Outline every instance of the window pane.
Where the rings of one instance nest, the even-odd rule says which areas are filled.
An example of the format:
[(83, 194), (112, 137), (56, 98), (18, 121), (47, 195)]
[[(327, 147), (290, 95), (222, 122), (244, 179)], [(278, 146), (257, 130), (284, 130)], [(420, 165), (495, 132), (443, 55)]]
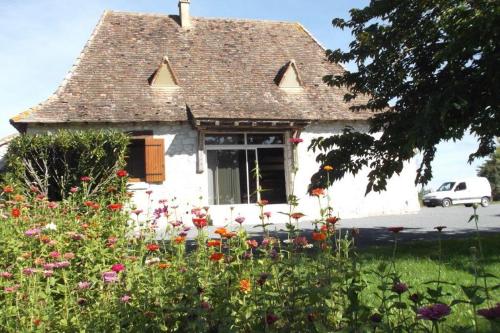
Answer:
[(209, 202), (212, 204), (234, 204), (247, 203), (247, 184), (246, 161), (246, 155), (244, 150), (223, 150), (219, 151), (207, 151), (209, 186)]
[(244, 144), (244, 135), (242, 134), (209, 134), (205, 135), (205, 144), (210, 145), (225, 145)]
[(145, 177), (145, 139), (132, 139), (128, 147), (128, 155), (126, 159), (126, 169), (129, 174), (131, 178), (135, 178), (144, 179)]
[(282, 134), (248, 134), (247, 136), (248, 144), (282, 144), (284, 143), (284, 139)]
[(261, 177), (260, 181), (260, 185), (263, 190), (261, 194), (261, 199), (267, 200), (272, 204), (287, 203), (286, 194), (284, 159), (284, 152), (283, 148), (265, 148), (263, 149), (258, 149), (258, 157), (259, 169)]

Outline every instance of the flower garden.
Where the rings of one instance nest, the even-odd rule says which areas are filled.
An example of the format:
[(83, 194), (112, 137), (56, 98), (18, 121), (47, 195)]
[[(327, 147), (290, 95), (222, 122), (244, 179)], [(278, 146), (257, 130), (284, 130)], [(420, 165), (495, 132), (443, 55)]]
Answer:
[[(210, 237), (207, 228), (211, 221), (208, 207), (193, 207), (190, 221), (179, 221), (176, 209), (167, 199), (154, 203), (155, 207), (130, 208), (129, 195), (126, 190), (126, 171), (116, 172), (117, 187), (110, 187), (90, 197), (87, 189), (92, 181), (92, 177), (81, 177), (79, 186), (72, 186), (66, 199), (59, 202), (51, 201), (37, 188), (24, 189), (6, 185), (1, 193), (0, 254), (0, 331), (29, 331), (232, 332), (391, 332), (467, 332), (495, 332), (499, 329), (498, 279), (485, 269), (484, 248), (478, 233), (467, 263), (472, 269), (461, 286), (447, 279), (442, 257), (443, 243), (439, 241), (438, 256), (434, 261), (438, 268), (416, 285), (398, 259), (398, 234), (405, 231), (400, 227), (389, 228), (395, 239), (389, 259), (376, 262), (364, 259), (356, 247), (357, 230), (342, 230), (339, 219), (329, 214), (328, 194), (321, 188), (310, 193), (318, 198), (319, 206), (316, 230), (309, 235), (297, 228), (296, 222), (303, 217), (292, 200), (286, 237), (278, 238), (268, 230), (273, 217), (266, 211), (267, 202), (259, 202), (261, 216), (247, 217), (261, 220), (262, 237), (250, 238), (244, 228), (245, 218), (239, 217), (230, 225), (215, 230), (216, 237)], [(168, 234), (165, 241), (156, 241), (155, 230), (161, 221), (168, 223)], [(186, 238), (189, 228), (197, 229), (197, 236), (193, 241)], [(478, 225), (477, 214), (470, 218)], [(444, 227), (438, 227), (436, 232), (445, 232)]]

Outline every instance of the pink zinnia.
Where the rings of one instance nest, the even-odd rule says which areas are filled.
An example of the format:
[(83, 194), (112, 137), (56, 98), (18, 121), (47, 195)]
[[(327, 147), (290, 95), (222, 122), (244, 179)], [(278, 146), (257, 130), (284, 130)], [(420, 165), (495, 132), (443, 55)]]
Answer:
[(81, 290), (89, 289), (91, 285), (90, 282), (86, 281), (82, 281), (78, 283), (78, 288)]
[(77, 187), (71, 187), (70, 189), (70, 193), (75, 193), (80, 189)]
[(7, 279), (9, 279), (13, 277), (13, 274), (9, 272), (1, 272), (0, 275), (0, 277)]
[(125, 270), (125, 266), (123, 264), (119, 263), (118, 264), (114, 264), (111, 268), (111, 270), (117, 273), (122, 271)]
[(41, 233), (41, 229), (37, 228), (32, 228), (34, 229), (30, 229), (25, 232), (25, 236), (29, 237), (33, 237), (37, 236)]
[(51, 277), (53, 275), (54, 271), (52, 270), (44, 270), (43, 273), (44, 277)]
[(130, 212), (134, 214), (136, 215), (139, 215), (144, 211), (141, 209), (137, 209)]
[(54, 209), (58, 207), (58, 203), (56, 202), (50, 201), (52, 202), (49, 202), (47, 206), (49, 207), (47, 208)]
[(426, 307), (419, 308), (417, 312), (419, 319), (424, 319), (433, 321), (437, 321), (450, 314), (451, 310), (451, 309), (448, 305), (440, 303), (436, 303), (438, 304), (433, 304)]
[(50, 257), (56, 259), (54, 258), (58, 258), (62, 255), (57, 251), (53, 251), (49, 253), (49, 255)]
[(246, 242), (249, 247), (253, 248), (257, 248), (258, 246), (258, 242), (254, 239), (250, 240), (247, 240)]
[(102, 273), (102, 277), (104, 282), (110, 284), (108, 283), (113, 283), (118, 281), (118, 274), (114, 271), (109, 271)]
[(79, 179), (83, 182), (89, 182), (91, 179), (91, 177), (87, 176), (83, 176)]
[(477, 311), (478, 314), (489, 320), (496, 320), (500, 318), (500, 303), (497, 303), (496, 306), (489, 308), (481, 309)]
[(304, 140), (300, 138), (290, 138), (289, 141), (290, 143), (297, 144), (302, 143)]
[(129, 303), (131, 298), (131, 296), (127, 295), (123, 295), (120, 300), (121, 300), (122, 303)]
[(71, 260), (75, 258), (75, 254), (71, 252), (67, 252), (69, 253), (66, 253), (63, 255), (64, 259), (69, 260)]
[(235, 221), (241, 225), (245, 220), (245, 217), (239, 216), (235, 218)]
[(35, 272), (36, 271), (32, 268), (24, 268), (22, 271), (23, 274), (27, 276), (30, 276), (34, 274)]
[(66, 268), (70, 266), (71, 265), (69, 261), (59, 261), (61, 262), (56, 262), (55, 264), (55, 268)]
[(4, 292), (7, 293), (12, 293), (17, 291), (20, 287), (20, 285), (18, 284), (15, 285), (10, 287), (4, 287)]
[(54, 263), (53, 263), (48, 263), (43, 265), (44, 270), (52, 270), (57, 267), (56, 266)]

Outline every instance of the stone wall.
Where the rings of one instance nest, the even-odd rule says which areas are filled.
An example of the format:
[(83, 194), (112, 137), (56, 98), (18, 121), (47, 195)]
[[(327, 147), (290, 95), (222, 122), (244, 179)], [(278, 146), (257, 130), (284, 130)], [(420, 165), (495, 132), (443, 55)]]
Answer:
[[(208, 204), (208, 183), (206, 157), (203, 162), (205, 172), (197, 173), (197, 132), (187, 123), (163, 124), (154, 123), (141, 125), (131, 124), (106, 126), (106, 128), (116, 128), (126, 131), (153, 130), (154, 136), (165, 140), (165, 156), (166, 178), (163, 184), (132, 183), (131, 188), (134, 192), (134, 202), (140, 209), (151, 210), (157, 207), (159, 199), (168, 199), (171, 206), (178, 206), (176, 212), (179, 219), (190, 221), (190, 210), (193, 205), (204, 206)], [(355, 177), (349, 175), (334, 184), (329, 190), (335, 212), (342, 218), (351, 218), (391, 214), (402, 214), (418, 212), (419, 208), (417, 189), (413, 183), (416, 167), (414, 161), (410, 161), (400, 176), (393, 177), (389, 182), (387, 192), (371, 193), (367, 196), (364, 195), (367, 183), (366, 176), (369, 170), (364, 170)], [(315, 154), (307, 149), (312, 139), (318, 136), (327, 136), (340, 133), (346, 124), (363, 131), (367, 130), (367, 123), (359, 122), (352, 123), (340, 122), (312, 123), (300, 134), (304, 142), (298, 145), (298, 171), (295, 177), (294, 191), (300, 200), (300, 206), (298, 210), (307, 215), (307, 219), (315, 219), (318, 215), (318, 206), (317, 199), (311, 197), (306, 193), (311, 175), (319, 169), (315, 159)], [(236, 216), (241, 215), (247, 217), (247, 223), (259, 223), (258, 217), (259, 213), (256, 205), (228, 205), (224, 206), (212, 206), (210, 210), (216, 224), (223, 225), (233, 220)], [(270, 205), (265, 209), (273, 213), (272, 222), (285, 222), (287, 219), (285, 215), (278, 213), (288, 211), (288, 205)], [(290, 144), (285, 151), (288, 189), (291, 192), (292, 168), (292, 152)], [(39, 127), (31, 126), (29, 132), (45, 132), (56, 129), (47, 126)], [(95, 124), (94, 126), (71, 126), (70, 129), (102, 128)], [(151, 195), (146, 194), (148, 190), (154, 191)]]

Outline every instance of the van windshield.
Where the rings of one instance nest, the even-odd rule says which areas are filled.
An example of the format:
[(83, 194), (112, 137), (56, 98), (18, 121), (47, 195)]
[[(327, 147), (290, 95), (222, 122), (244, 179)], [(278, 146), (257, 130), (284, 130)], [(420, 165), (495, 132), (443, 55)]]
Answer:
[(436, 190), (439, 191), (450, 191), (453, 187), (455, 184), (455, 182), (447, 182), (443, 184)]

